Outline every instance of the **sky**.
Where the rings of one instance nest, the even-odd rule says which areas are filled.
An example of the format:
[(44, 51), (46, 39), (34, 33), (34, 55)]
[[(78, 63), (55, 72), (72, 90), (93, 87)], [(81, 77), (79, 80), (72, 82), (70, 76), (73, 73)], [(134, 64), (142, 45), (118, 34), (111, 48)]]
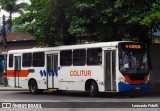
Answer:
[[(0, 17), (2, 17), (5, 13), (5, 16), (9, 16), (9, 15), (6, 11), (2, 10), (0, 12)], [(29, 3), (30, 0), (18, 0), (17, 4), (24, 2)], [(15, 13), (11, 16), (16, 17), (20, 16), (18, 15), (20, 14)]]

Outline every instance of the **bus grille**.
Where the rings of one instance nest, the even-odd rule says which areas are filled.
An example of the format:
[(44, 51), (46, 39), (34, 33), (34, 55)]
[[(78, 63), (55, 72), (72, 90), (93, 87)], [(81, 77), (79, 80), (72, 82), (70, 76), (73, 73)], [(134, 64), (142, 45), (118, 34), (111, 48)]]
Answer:
[(144, 80), (144, 79), (146, 75), (131, 75), (128, 77), (132, 80)]

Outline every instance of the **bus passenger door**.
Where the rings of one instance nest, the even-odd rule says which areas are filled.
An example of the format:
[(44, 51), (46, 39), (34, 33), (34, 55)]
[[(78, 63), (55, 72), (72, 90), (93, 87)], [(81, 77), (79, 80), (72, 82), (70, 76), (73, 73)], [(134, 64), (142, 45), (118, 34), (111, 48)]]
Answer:
[(15, 87), (20, 87), (21, 85), (20, 81), (21, 83), (20, 79), (19, 75), (20, 77), (21, 67), (21, 56), (15, 56), (15, 74), (14, 72), (15, 80)]
[(116, 73), (115, 75), (116, 71), (116, 51), (114, 50), (110, 50), (112, 51), (105, 51), (105, 57), (104, 55), (105, 59), (104, 58), (105, 62), (105, 72), (104, 70), (105, 74), (104, 78), (105, 76), (105, 90), (108, 91), (115, 91), (116, 89), (116, 80), (115, 82), (116, 78)]
[(58, 54), (47, 54), (47, 87), (50, 88), (55, 88), (55, 86), (54, 81), (55, 83), (54, 79), (57, 75), (58, 77), (58, 71), (57, 73), (58, 69)]

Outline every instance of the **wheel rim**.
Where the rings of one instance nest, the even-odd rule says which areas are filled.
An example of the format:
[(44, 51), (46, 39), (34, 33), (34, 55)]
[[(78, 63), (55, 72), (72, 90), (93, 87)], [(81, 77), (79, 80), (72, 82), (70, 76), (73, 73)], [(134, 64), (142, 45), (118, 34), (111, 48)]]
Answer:
[(94, 86), (92, 84), (90, 87), (90, 94), (92, 95), (94, 91)]
[(34, 92), (36, 87), (34, 84), (31, 84), (31, 92)]

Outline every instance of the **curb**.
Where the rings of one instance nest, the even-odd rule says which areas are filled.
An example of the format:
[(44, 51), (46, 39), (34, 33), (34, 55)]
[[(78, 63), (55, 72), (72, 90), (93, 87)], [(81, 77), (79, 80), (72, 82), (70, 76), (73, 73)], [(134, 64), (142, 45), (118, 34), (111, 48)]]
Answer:
[(21, 89), (0, 89), (0, 91), (27, 91), (29, 90)]
[(16, 88), (5, 86), (0, 86), (0, 91), (30, 91), (28, 89)]

